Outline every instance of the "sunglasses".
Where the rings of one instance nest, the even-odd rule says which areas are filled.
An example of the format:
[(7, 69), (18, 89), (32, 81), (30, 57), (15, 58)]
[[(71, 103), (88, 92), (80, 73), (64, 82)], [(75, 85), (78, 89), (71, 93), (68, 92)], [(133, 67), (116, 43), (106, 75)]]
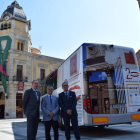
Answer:
[(52, 89), (47, 89), (50, 90), (54, 90)]

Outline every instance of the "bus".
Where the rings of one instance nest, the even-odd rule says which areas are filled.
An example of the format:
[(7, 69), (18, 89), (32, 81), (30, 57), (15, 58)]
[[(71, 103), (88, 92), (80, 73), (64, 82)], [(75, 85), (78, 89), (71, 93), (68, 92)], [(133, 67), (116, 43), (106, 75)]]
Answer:
[[(63, 92), (62, 87), (62, 83), (67, 79), (69, 86), (69, 90), (75, 92), (77, 99), (77, 107), (76, 105), (78, 116), (78, 126), (106, 126), (116, 124), (120, 124), (136, 122), (140, 121), (140, 83), (139, 68), (137, 60), (136, 55), (133, 48), (130, 48), (121, 46), (104, 44), (88, 43), (84, 43), (75, 51), (55, 70), (48, 75), (44, 80), (46, 85), (53, 85), (54, 90), (53, 94), (59, 97), (59, 93)], [(60, 115), (59, 125), (62, 130), (64, 124), (63, 119)]]

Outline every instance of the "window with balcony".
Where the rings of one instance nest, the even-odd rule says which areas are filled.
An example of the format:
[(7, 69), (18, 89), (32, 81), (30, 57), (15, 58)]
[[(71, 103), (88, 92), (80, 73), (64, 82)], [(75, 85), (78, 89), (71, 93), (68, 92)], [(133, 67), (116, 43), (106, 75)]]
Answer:
[(17, 65), (17, 81), (22, 81), (23, 75), (23, 66), (21, 65)]
[(45, 69), (40, 69), (40, 75), (41, 73), (40, 77), (42, 81), (45, 77)]

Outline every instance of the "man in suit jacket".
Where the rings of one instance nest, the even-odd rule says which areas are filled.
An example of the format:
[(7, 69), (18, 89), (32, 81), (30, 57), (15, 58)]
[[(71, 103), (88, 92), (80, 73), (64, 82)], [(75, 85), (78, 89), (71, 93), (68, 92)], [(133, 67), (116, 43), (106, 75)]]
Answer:
[(57, 97), (53, 95), (52, 96), (53, 91), (53, 87), (51, 85), (47, 87), (47, 95), (46, 95), (42, 97), (41, 108), (43, 112), (43, 119), (45, 126), (45, 132), (46, 140), (51, 140), (50, 133), (51, 126), (53, 127), (54, 133), (54, 140), (58, 140), (58, 118), (59, 120), (58, 112), (59, 108), (58, 101), (58, 97)]
[(77, 103), (75, 92), (69, 91), (68, 90), (68, 84), (69, 83), (65, 82), (63, 84), (62, 82), (62, 87), (64, 91), (63, 92), (59, 94), (59, 105), (61, 108), (61, 116), (63, 117), (65, 128), (65, 135), (67, 140), (70, 140), (70, 119), (72, 124), (72, 125), (74, 129), (75, 138), (78, 140), (80, 140), (80, 134), (78, 126), (77, 113), (76, 107)]
[(37, 90), (38, 86), (38, 81), (34, 80), (32, 83), (32, 88), (25, 91), (23, 99), (23, 106), (24, 114), (26, 115), (27, 119), (27, 140), (36, 140), (36, 136), (38, 127), (39, 119), (39, 114), (40, 98), (40, 92)]

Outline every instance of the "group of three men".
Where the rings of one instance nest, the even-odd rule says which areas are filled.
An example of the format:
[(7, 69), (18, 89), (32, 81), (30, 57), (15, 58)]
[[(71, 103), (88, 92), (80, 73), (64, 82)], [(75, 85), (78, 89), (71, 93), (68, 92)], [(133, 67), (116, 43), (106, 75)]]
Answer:
[[(77, 113), (76, 109), (77, 101), (75, 93), (71, 91), (68, 91), (68, 84), (69, 83), (66, 82), (62, 83), (63, 92), (59, 94), (59, 98), (53, 95), (52, 96), (53, 91), (53, 87), (52, 86), (48, 86), (47, 89), (47, 94), (42, 97), (41, 106), (41, 108), (43, 112), (43, 119), (45, 127), (45, 132), (46, 140), (51, 140), (50, 131), (52, 125), (54, 132), (54, 140), (59, 140), (58, 125), (59, 114), (58, 116), (59, 107), (60, 105), (61, 111), (61, 117), (63, 117), (65, 129), (65, 132), (66, 140), (70, 140), (70, 120), (71, 122), (74, 130), (75, 138), (78, 140), (80, 140), (80, 135), (78, 126)], [(37, 89), (38, 87), (38, 83), (35, 79), (32, 83), (32, 88), (28, 90), (25, 91), (23, 99), (23, 109), (25, 114), (27, 118), (27, 140), (35, 140), (37, 132), (39, 120), (39, 116), (40, 98), (40, 93)]]

